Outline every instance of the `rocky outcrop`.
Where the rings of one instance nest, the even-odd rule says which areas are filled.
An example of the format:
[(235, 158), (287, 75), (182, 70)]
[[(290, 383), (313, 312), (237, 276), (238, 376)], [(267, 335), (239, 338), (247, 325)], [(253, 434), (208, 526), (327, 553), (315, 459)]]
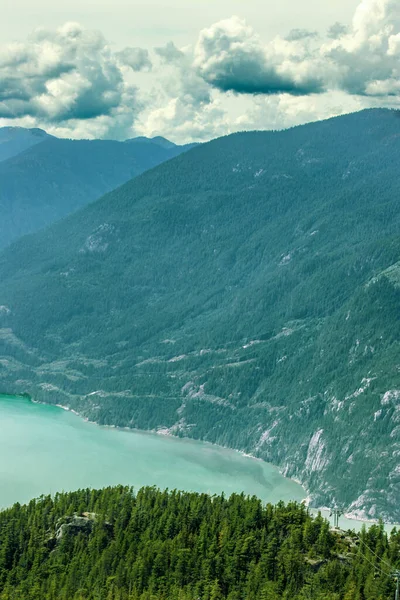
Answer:
[(55, 539), (58, 543), (67, 532), (73, 535), (77, 535), (79, 533), (90, 534), (92, 530), (95, 519), (94, 513), (86, 513), (80, 516), (77, 515), (64, 517), (57, 522), (56, 527)]

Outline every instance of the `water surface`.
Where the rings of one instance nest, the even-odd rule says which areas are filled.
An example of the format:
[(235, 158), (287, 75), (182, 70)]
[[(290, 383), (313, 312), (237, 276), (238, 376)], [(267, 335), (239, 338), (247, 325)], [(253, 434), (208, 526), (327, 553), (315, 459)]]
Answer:
[(234, 492), (243, 492), (256, 495), (264, 501), (273, 502), (295, 500), (300, 501), (305, 498), (305, 491), (300, 485), (283, 477), (275, 467), (264, 462), (243, 456), (237, 452), (202, 442), (168, 437), (135, 431), (124, 431), (102, 427), (86, 422), (72, 413), (50, 405), (35, 404), (26, 399), (0, 396), (0, 508), (8, 506), (17, 501), (23, 503), (42, 494), (73, 490), (84, 487), (102, 487), (107, 485), (128, 484), (138, 488), (145, 485), (155, 485), (161, 488), (191, 490), (213, 494), (224, 492), (228, 495)]

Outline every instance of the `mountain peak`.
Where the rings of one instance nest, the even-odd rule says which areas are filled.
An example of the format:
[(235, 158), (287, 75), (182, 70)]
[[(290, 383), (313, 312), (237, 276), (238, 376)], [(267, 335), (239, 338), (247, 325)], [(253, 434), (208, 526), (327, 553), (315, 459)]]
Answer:
[(12, 126), (8, 126), (6, 127), (0, 128), (0, 161), (3, 161), (17, 155), (33, 146), (53, 137), (46, 133), (47, 132), (39, 128), (27, 128)]
[(125, 141), (128, 143), (137, 143), (135, 142), (144, 143), (150, 143), (155, 144), (164, 148), (168, 149), (176, 147), (176, 144), (161, 136), (157, 136), (150, 138), (143, 136), (137, 136), (139, 137), (131, 138)]
[(44, 130), (40, 128), (26, 128), (18, 126), (6, 126), (0, 128), (0, 140), (11, 136), (14, 137), (20, 136), (19, 137), (31, 135), (41, 137), (52, 137)]

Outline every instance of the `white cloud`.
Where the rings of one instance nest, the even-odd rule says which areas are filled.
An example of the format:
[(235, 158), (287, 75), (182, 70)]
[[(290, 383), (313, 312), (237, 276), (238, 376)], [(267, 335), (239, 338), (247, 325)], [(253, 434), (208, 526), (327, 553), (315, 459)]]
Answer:
[(151, 51), (134, 46), (115, 51), (102, 34), (72, 23), (53, 31), (37, 30), (27, 41), (0, 48), (0, 125), (13, 123), (25, 126), (39, 126), (56, 135), (68, 137), (131, 137), (136, 134), (166, 136), (176, 141), (202, 140), (242, 129), (280, 128), (372, 106), (398, 106), (400, 101), (400, 0), (362, 0), (348, 26), (336, 22), (325, 34), (298, 28), (266, 41), (241, 18), (235, 16), (218, 22), (202, 30), (192, 46), (178, 47), (172, 42)]
[(291, 35), (285, 39), (278, 37), (265, 45), (254, 30), (238, 17), (234, 17), (220, 22), (201, 32), (195, 48), (194, 66), (205, 81), (221, 90), (253, 94), (269, 94), (290, 93), (296, 95), (322, 92), (324, 88), (321, 61), (310, 53), (309, 42), (315, 36), (305, 35)]
[(117, 58), (121, 64), (121, 65), (130, 67), (134, 72), (145, 70), (151, 70), (152, 66), (152, 63), (150, 59), (149, 50), (137, 47), (132, 48), (128, 47), (115, 54)]
[(150, 92), (141, 95), (142, 102), (145, 107), (136, 125), (138, 133), (150, 136), (159, 135), (170, 136), (173, 140), (184, 142), (189, 139), (204, 140), (225, 132), (228, 124), (225, 120), (225, 112), (209, 85), (198, 74), (192, 65), (193, 58), (191, 48), (178, 49), (172, 42), (155, 50), (159, 60), (158, 71), (158, 84)]
[(221, 90), (239, 93), (270, 95), (285, 93), (296, 95), (306, 95), (324, 92), (328, 90), (342, 90), (353, 95), (382, 95), (399, 93), (400, 69), (399, 65), (400, 49), (400, 3), (396, 0), (363, 0), (357, 9), (350, 30), (336, 23), (329, 31), (327, 38), (323, 43), (314, 33), (306, 31), (292, 31), (286, 38), (276, 37), (267, 43), (261, 40), (254, 30), (238, 17), (233, 17), (215, 24), (201, 32), (195, 49), (194, 66), (202, 77), (211, 85)]
[[(118, 122), (125, 129), (127, 124), (132, 125), (138, 108), (136, 101), (136, 91), (134, 86), (128, 84), (125, 79), (122, 58), (127, 62), (136, 53), (137, 62), (141, 57), (143, 65), (146, 61), (145, 53), (140, 57), (136, 49), (126, 49), (121, 53), (113, 53), (101, 33), (88, 30), (75, 23), (68, 23), (55, 31), (38, 30), (23, 44), (14, 44), (0, 50), (0, 116), (4, 119), (33, 118), (50, 128), (58, 126), (67, 131), (79, 129), (85, 130), (86, 126), (81, 128), (80, 123), (87, 122), (101, 124), (99, 131), (108, 136), (109, 129), (115, 131), (119, 129)], [(91, 128), (96, 131), (94, 124)]]
[(144, 115), (143, 121), (138, 123), (138, 132), (149, 136), (162, 135), (182, 143), (190, 140), (203, 141), (225, 134), (231, 130), (230, 125), (225, 112), (218, 100), (213, 101), (199, 106), (186, 102), (175, 97), (171, 99), (158, 108), (153, 109)]

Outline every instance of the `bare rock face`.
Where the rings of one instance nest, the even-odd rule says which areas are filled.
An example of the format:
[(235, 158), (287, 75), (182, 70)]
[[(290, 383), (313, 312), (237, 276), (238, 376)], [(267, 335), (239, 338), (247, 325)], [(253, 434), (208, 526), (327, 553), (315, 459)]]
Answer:
[(68, 531), (70, 534), (75, 535), (81, 532), (87, 534), (91, 533), (93, 527), (94, 519), (94, 515), (87, 513), (84, 514), (86, 515), (82, 516), (75, 515), (71, 517), (64, 517), (57, 522), (56, 531), (55, 538), (58, 543)]

